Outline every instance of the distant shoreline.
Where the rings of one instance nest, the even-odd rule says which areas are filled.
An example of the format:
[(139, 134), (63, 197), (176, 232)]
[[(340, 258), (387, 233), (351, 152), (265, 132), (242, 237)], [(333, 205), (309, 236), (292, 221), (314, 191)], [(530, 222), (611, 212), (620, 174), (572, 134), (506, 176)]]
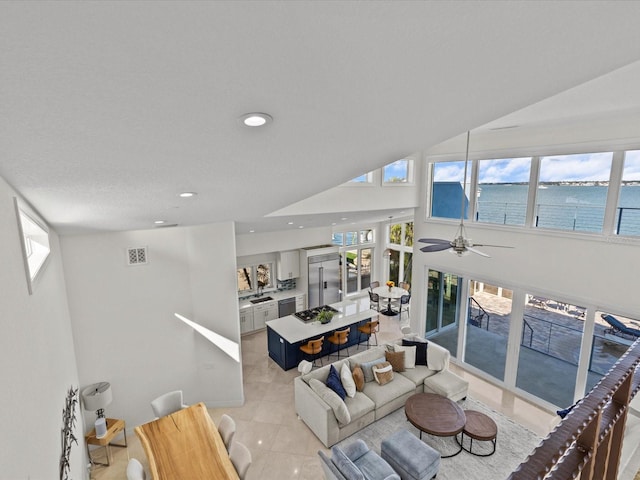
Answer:
[[(596, 186), (609, 187), (609, 181), (576, 181), (572, 182), (568, 181), (549, 181), (547, 182), (543, 181), (538, 183), (538, 185), (551, 186)], [(529, 185), (529, 182), (483, 182), (478, 184), (481, 186), (484, 185)], [(621, 186), (640, 186), (640, 181), (636, 180), (632, 180), (630, 181), (622, 181)]]

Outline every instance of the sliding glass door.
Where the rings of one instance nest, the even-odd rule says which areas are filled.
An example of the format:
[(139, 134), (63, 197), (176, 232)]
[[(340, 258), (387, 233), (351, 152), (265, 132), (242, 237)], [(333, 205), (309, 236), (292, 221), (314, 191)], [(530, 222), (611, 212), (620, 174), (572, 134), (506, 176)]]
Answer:
[(429, 270), (428, 277), (427, 305), (426, 316), (426, 333), (432, 341), (448, 349), (453, 357), (457, 355), (458, 318), (459, 306), (459, 277), (453, 274), (445, 273), (434, 270)]

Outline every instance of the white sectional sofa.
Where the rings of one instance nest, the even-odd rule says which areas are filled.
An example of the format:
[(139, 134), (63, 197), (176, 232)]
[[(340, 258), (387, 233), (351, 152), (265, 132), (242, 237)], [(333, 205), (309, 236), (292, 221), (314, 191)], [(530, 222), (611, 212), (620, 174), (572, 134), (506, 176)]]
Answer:
[(390, 345), (374, 347), (302, 375), (294, 379), (295, 408), (298, 415), (324, 444), (328, 448), (366, 426), (405, 405), (406, 400), (413, 394), (425, 392), (438, 393), (457, 401), (466, 397), (468, 385), (466, 381), (449, 370), (450, 351), (434, 343), (428, 341), (427, 352), (427, 365), (417, 365), (402, 372), (394, 372), (393, 380), (383, 385), (378, 384), (375, 380), (365, 381), (363, 391), (357, 391), (353, 397), (346, 396), (344, 401), (325, 385), (332, 364), (340, 374), (345, 361), (351, 371), (358, 365), (373, 361), (385, 357), (385, 351), (395, 349)]

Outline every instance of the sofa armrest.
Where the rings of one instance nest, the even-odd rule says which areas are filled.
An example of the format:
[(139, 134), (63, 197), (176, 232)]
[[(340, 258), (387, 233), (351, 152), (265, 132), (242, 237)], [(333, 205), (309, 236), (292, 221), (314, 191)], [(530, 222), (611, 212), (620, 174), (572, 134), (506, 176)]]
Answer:
[(294, 396), (296, 412), (305, 423), (314, 433), (327, 448), (338, 442), (339, 428), (338, 423), (332, 408), (318, 396), (303, 379), (297, 376), (294, 380)]

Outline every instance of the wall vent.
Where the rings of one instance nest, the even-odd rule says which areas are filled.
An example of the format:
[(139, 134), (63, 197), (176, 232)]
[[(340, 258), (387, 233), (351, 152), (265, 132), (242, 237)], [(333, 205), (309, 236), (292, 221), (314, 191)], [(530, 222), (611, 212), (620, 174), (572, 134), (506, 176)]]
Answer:
[(148, 255), (147, 254), (147, 247), (139, 247), (135, 248), (127, 248), (127, 265), (138, 265), (147, 264)]

